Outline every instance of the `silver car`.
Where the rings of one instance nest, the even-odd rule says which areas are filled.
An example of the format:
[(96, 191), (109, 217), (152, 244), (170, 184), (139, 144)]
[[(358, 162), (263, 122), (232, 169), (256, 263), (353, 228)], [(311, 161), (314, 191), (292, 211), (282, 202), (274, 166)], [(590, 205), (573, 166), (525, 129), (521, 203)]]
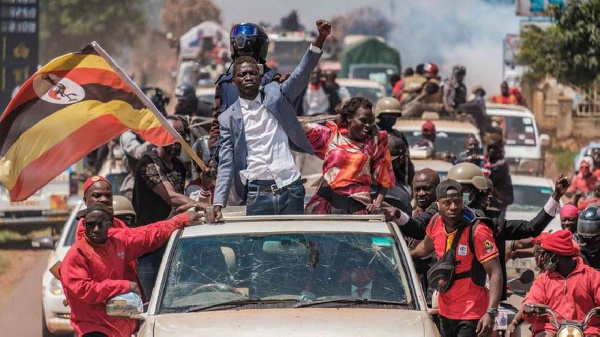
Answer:
[[(438, 332), (428, 314), (426, 303), (403, 237), (395, 225), (386, 222), (379, 216), (326, 216), (305, 215), (291, 216), (229, 217), (225, 223), (193, 226), (174, 233), (169, 241), (160, 269), (156, 285), (146, 313), (135, 312), (139, 305), (128, 305), (127, 311), (120, 305), (106, 307), (109, 315), (134, 317), (143, 320), (138, 336), (308, 336), (357, 336), (374, 335), (439, 336)], [(114, 301), (110, 303), (128, 303), (128, 301)]]

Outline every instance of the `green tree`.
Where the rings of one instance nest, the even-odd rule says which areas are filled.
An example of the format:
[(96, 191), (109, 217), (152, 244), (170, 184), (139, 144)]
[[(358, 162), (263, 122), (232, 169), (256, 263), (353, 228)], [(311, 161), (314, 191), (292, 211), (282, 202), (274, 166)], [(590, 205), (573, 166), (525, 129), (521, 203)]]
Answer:
[(45, 63), (53, 58), (66, 53), (79, 50), (92, 41), (98, 41), (110, 54), (118, 54), (120, 46), (133, 44), (146, 25), (146, 18), (144, 9), (142, 8), (146, 0), (40, 0), (40, 62)]
[(555, 11), (553, 25), (545, 30), (535, 27), (530, 27), (522, 32), (522, 49), (518, 57), (519, 61), (529, 66), (530, 70), (528, 76), (533, 80), (538, 79), (546, 74), (556, 77), (559, 82), (577, 87), (587, 91), (593, 85), (598, 81), (600, 72), (600, 11), (600, 0), (574, 0), (568, 2), (566, 7)]
[(161, 18), (166, 31), (171, 32), (174, 36), (179, 37), (193, 27), (205, 21), (209, 20), (221, 23), (221, 9), (215, 5), (212, 0), (165, 0), (163, 8), (161, 12)]

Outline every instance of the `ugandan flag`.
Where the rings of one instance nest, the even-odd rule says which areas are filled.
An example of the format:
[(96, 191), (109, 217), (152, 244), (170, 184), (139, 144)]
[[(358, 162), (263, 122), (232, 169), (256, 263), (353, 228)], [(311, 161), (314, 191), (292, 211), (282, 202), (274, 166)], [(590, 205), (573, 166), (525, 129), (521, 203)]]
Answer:
[(141, 92), (137, 87), (133, 88), (127, 84), (109, 62), (95, 51), (91, 44), (81, 51), (61, 56), (48, 63), (25, 82), (0, 117), (0, 182), (10, 190), (11, 201), (23, 201), (88, 153), (111, 140), (130, 128), (146, 140), (158, 146), (170, 145), (176, 140), (162, 125), (154, 113), (146, 107), (134, 90)]

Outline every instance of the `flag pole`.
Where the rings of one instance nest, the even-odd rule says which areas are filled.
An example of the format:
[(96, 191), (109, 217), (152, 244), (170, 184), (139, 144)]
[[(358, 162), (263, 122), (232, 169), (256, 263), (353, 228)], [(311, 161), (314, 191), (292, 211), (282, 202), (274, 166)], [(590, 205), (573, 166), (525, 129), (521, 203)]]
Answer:
[(133, 92), (156, 117), (167, 131), (180, 143), (182, 147), (204, 173), (207, 169), (205, 164), (198, 156), (195, 152), (177, 131), (173, 127), (150, 100), (141, 90), (117, 64), (107, 52), (95, 41), (91, 43), (91, 45), (97, 53), (109, 63), (122, 80), (126, 82), (131, 88)]

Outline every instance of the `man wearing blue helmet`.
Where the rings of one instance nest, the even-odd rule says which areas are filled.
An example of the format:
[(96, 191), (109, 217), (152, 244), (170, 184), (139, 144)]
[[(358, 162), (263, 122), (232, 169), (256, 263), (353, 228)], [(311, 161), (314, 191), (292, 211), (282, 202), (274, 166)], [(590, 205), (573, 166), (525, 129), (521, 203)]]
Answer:
[[(281, 82), (283, 78), (273, 70), (266, 66), (266, 60), (268, 49), (269, 40), (268, 36), (261, 27), (253, 23), (241, 23), (234, 26), (230, 32), (230, 40), (231, 56), (234, 61), (241, 56), (251, 56), (261, 65), (262, 71), (262, 76), (260, 86), (263, 87), (275, 80)], [(231, 66), (224, 75), (223, 73), (216, 82), (215, 103), (215, 107), (213, 113), (214, 118), (211, 126), (210, 133), (209, 146), (211, 150), (211, 155), (210, 166), (216, 166), (217, 159), (219, 151), (218, 149), (219, 127), (218, 116), (238, 100), (238, 89), (233, 83), (233, 74)]]

